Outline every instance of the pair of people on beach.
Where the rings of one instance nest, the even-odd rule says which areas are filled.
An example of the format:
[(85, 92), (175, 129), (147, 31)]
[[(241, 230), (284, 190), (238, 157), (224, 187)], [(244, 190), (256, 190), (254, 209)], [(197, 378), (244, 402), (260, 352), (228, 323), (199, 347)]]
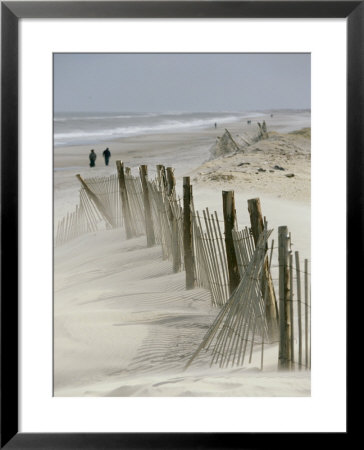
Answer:
[[(92, 149), (89, 155), (90, 165), (90, 167), (94, 167), (95, 165), (96, 160), (97, 156), (93, 149)], [(109, 148), (106, 148), (103, 152), (103, 156), (105, 160), (105, 164), (107, 167), (109, 163), (109, 159), (111, 155)]]

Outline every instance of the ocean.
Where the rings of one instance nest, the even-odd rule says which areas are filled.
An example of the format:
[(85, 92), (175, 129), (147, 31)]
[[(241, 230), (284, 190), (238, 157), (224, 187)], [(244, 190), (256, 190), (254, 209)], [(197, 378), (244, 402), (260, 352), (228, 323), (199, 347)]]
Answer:
[(255, 112), (188, 113), (184, 112), (162, 113), (129, 113), (104, 113), (100, 114), (80, 113), (56, 113), (54, 117), (54, 146), (58, 147), (63, 146), (82, 145), (95, 144), (119, 138), (146, 134), (174, 132), (214, 127), (215, 123), (222, 124), (261, 116), (263, 113)]

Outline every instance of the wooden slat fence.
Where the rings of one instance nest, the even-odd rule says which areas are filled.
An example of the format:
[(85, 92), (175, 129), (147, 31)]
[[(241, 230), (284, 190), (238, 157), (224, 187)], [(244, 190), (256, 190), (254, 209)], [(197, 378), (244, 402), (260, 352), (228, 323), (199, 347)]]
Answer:
[(184, 270), (184, 258), (183, 235), (183, 209), (181, 203), (181, 197), (177, 198), (175, 189), (174, 187), (171, 194), (168, 198), (170, 213), (170, 220), (172, 223), (172, 252), (173, 266), (174, 272)]
[(177, 257), (180, 262), (179, 271), (183, 266), (183, 213), (181, 205), (181, 200), (176, 198), (175, 188), (169, 197), (165, 186), (157, 176), (154, 180), (148, 181), (148, 190), (150, 197), (150, 202), (152, 206), (153, 224), (156, 241), (162, 248), (162, 255), (163, 259), (172, 260)]
[[(278, 362), (278, 345), (283, 339), (287, 341), (286, 331), (288, 334), (289, 356), (283, 368), (290, 370), (311, 370), (311, 306), (309, 286), (310, 282), (309, 264), (306, 258), (302, 271), (298, 252), (293, 255), (291, 249), (291, 236), (287, 237), (289, 250), (289, 255), (287, 268), (289, 276), (289, 289), (286, 293), (286, 303), (279, 302), (279, 315), (286, 317), (285, 308), (289, 311), (288, 322), (284, 328), (285, 332), (272, 339), (269, 330), (266, 313), (267, 295), (268, 290), (263, 286), (265, 270), (264, 263), (268, 252), (269, 256), (269, 269), (279, 274), (284, 268), (279, 264), (274, 264), (274, 240), (268, 247), (268, 240), (273, 230), (269, 230), (265, 227), (256, 247), (250, 229), (246, 227), (242, 230), (233, 232), (234, 243), (241, 280), (237, 289), (222, 307), (218, 315), (195, 352), (187, 363), (186, 368), (193, 362), (209, 360), (211, 365), (216, 363), (219, 367), (236, 366), (243, 366), (252, 363), (253, 356), (259, 360), (255, 362), (263, 369), (264, 365), (264, 348), (268, 346), (277, 348), (277, 365), (280, 369)], [(273, 279), (276, 290), (279, 290), (278, 277)], [(253, 347), (259, 350), (253, 353)], [(201, 226), (195, 229), (199, 232)]]
[[(221, 367), (234, 366), (243, 366), (249, 343), (250, 347), (250, 354), (252, 354), (254, 344), (260, 341), (262, 352), (264, 351), (264, 342), (268, 342), (269, 338), (265, 312), (265, 302), (262, 296), (261, 286), (267, 241), (271, 231), (263, 230), (251, 259), (243, 274), (238, 286), (232, 295), (222, 308), (197, 349), (187, 364), (186, 369), (203, 349), (209, 353), (210, 364), (217, 364)], [(245, 241), (239, 241), (237, 245), (244, 245)]]
[[(309, 261), (305, 258), (303, 266), (300, 261), (300, 256), (298, 251), (292, 252), (291, 245), (291, 235), (285, 237), (289, 251), (287, 269), (289, 280), (289, 291), (283, 300), (284, 304), (280, 300), (280, 316), (288, 317), (288, 328), (286, 325), (284, 336), (279, 337), (289, 343), (289, 347), (285, 355), (280, 355), (284, 360), (280, 365), (287, 369), (311, 369), (311, 313), (310, 284)], [(280, 273), (286, 268), (279, 263), (276, 267)]]
[(239, 273), (241, 278), (242, 278), (253, 256), (255, 248), (254, 238), (249, 228), (245, 227), (242, 231), (233, 230), (233, 237), (235, 252), (237, 257)]
[(108, 176), (88, 178), (84, 180), (88, 187), (99, 200), (103, 206), (107, 215), (109, 225), (106, 221), (106, 226), (112, 228), (118, 228), (122, 226), (122, 222), (121, 205), (119, 184), (117, 174)]
[(213, 306), (221, 306), (225, 304), (229, 296), (229, 290), (228, 275), (226, 251), (217, 213), (211, 214), (207, 208), (202, 211), (203, 221), (198, 211), (194, 212), (194, 219), (193, 223), (194, 227), (194, 251), (197, 285), (210, 290), (212, 302)]
[(112, 175), (108, 177), (89, 178), (82, 181), (80, 192), (79, 202), (74, 211), (70, 213), (58, 222), (57, 229), (55, 236), (55, 245), (59, 246), (81, 235), (91, 232), (113, 228), (120, 228), (123, 224), (121, 209), (120, 193), (117, 175)]
[(145, 235), (145, 219), (143, 201), (143, 194), (141, 182), (139, 177), (135, 177), (128, 171), (125, 175), (125, 179), (126, 187), (128, 194), (130, 210), (132, 218), (132, 226), (134, 230), (136, 236)]
[[(193, 285), (210, 290), (212, 305), (220, 309), (216, 319), (188, 363), (189, 366), (195, 358), (201, 358), (202, 348), (211, 356), (210, 362), (221, 367), (240, 366), (252, 361), (252, 356), (260, 353), (260, 367), (264, 366), (264, 346), (279, 344), (278, 367), (284, 369), (311, 369), (311, 312), (309, 263), (307, 259), (301, 265), (299, 252), (292, 253), (291, 235), (285, 226), (279, 236), (278, 247), (267, 244), (273, 230), (268, 230), (266, 220), (257, 242), (251, 227), (238, 230), (236, 221), (232, 232), (233, 244), (240, 280), (233, 292), (229, 283), (228, 256), (224, 230), (216, 212), (212, 213), (207, 208), (199, 212), (194, 209), (192, 195), (189, 207), (192, 214), (192, 251), (195, 281)], [(132, 236), (146, 235), (145, 194), (150, 208), (150, 219), (156, 244), (161, 246), (163, 259), (171, 260), (174, 273), (184, 269), (184, 215), (181, 199), (176, 196), (175, 183), (168, 185), (163, 165), (158, 167), (155, 179), (149, 180), (145, 168), (144, 191), (141, 178), (133, 176), (127, 167), (125, 171), (125, 188), (127, 192), (131, 218)], [(118, 175), (108, 177), (80, 179), (81, 185), (79, 205), (58, 222), (55, 237), (55, 246), (61, 245), (83, 234), (123, 226), (123, 212)], [(280, 325), (280, 332), (272, 335), (268, 311), (268, 279), (274, 292), (279, 292), (278, 318)], [(276, 247), (279, 251), (278, 264), (275, 264), (274, 251)], [(254, 346), (259, 346), (260, 352), (253, 352)], [(259, 203), (259, 199), (252, 199), (250, 203)], [(167, 168), (171, 176), (171, 168)]]

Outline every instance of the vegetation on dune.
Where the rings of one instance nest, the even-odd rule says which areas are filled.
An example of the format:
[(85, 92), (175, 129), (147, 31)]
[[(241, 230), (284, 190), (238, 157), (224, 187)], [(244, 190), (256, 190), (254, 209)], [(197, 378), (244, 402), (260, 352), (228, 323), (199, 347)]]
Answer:
[(289, 133), (289, 134), (294, 135), (299, 135), (305, 138), (310, 139), (311, 139), (311, 128), (301, 128), (303, 129), (293, 131), (293, 132)]

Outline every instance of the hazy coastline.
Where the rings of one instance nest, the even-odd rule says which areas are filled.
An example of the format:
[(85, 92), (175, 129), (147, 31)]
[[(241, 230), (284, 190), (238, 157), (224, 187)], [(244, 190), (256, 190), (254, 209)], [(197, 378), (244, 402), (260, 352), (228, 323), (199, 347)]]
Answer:
[[(196, 128), (189, 130), (171, 131), (164, 133), (143, 134), (108, 140), (90, 145), (55, 146), (53, 159), (54, 169), (55, 221), (66, 214), (69, 208), (77, 203), (79, 183), (74, 174), (79, 173), (86, 177), (107, 175), (115, 172), (115, 160), (122, 160), (126, 166), (130, 167), (135, 171), (140, 164), (147, 164), (150, 175), (154, 176), (156, 163), (174, 167), (177, 178), (184, 176), (192, 175), (193, 171), (211, 158), (210, 149), (227, 128), (233, 134), (256, 129), (258, 121), (266, 121), (269, 130), (285, 133), (306, 127), (310, 127), (310, 113), (306, 111), (294, 111), (284, 110), (264, 113), (251, 119), (252, 123), (248, 127), (244, 112), (244, 118), (223, 124), (218, 122), (215, 130), (213, 120), (206, 128)], [(96, 165), (93, 169), (89, 167), (88, 157), (91, 147), (95, 150), (97, 156)], [(107, 147), (111, 150), (111, 157), (109, 167), (105, 166), (102, 156), (102, 151)], [(68, 190), (67, 200), (62, 193), (64, 189)]]

